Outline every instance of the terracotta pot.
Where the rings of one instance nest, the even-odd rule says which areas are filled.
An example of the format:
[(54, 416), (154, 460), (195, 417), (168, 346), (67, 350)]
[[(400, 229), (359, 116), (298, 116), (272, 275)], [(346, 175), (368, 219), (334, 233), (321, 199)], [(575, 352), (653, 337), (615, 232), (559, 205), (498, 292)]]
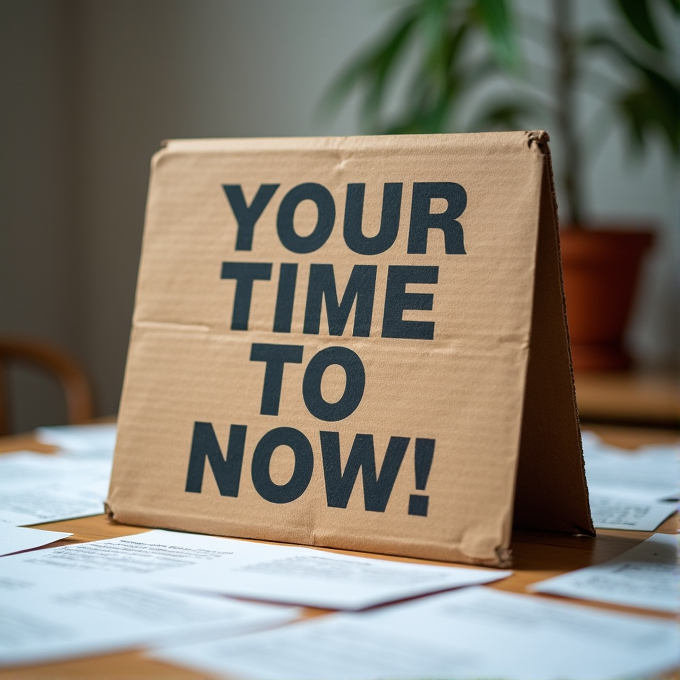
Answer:
[(622, 343), (634, 297), (638, 276), (645, 251), (651, 246), (653, 239), (651, 231), (591, 230), (587, 229), (567, 229), (560, 232), (566, 306), (574, 370), (611, 370), (630, 367), (631, 360)]

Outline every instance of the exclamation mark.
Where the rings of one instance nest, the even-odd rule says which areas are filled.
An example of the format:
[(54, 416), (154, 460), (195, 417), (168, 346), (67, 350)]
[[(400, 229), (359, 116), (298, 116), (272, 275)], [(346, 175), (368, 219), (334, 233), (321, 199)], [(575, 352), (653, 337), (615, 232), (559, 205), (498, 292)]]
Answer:
[[(415, 469), (416, 489), (420, 491), (424, 491), (426, 487), (433, 459), (435, 444), (435, 439), (425, 439), (417, 438), (415, 445)], [(408, 515), (427, 516), (429, 496), (418, 494), (412, 494), (409, 498), (409, 504)]]

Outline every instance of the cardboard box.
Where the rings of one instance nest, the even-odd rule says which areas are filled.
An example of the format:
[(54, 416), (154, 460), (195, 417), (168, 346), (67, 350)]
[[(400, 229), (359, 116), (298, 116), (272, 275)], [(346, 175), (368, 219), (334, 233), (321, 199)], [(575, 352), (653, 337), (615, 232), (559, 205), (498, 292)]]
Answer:
[(497, 134), (171, 141), (153, 160), (135, 312), (119, 421), (119, 432), (108, 504), (109, 516), (123, 523), (487, 565), (509, 566), (511, 526), (592, 535), (565, 319), (548, 138), (542, 131)]

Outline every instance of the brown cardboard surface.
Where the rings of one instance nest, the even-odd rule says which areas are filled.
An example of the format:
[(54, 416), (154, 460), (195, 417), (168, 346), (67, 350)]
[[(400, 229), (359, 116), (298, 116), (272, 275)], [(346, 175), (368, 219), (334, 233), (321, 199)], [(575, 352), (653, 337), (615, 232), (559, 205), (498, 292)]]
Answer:
[[(115, 520), (149, 526), (492, 565), (507, 565), (513, 506), (522, 525), (566, 531), (591, 531), (570, 368), (552, 201), (544, 199), (551, 186), (545, 139), (521, 133), (335, 138), (173, 141), (154, 157), (134, 320), (119, 419), (119, 433), (108, 505)], [(339, 301), (356, 266), (375, 266), (375, 292), (370, 332), (354, 336), (356, 302), (340, 335), (331, 335), (324, 303), (317, 335), (304, 327), (308, 287), (311, 265), (332, 265)], [(343, 473), (356, 435), (372, 435), (378, 474), (392, 440), (390, 458), (409, 439), (385, 507), (366, 507), (361, 469), (345, 508), (329, 500), (322, 442), (331, 461), (338, 441)], [(325, 421), (309, 410), (302, 385), (315, 383), (307, 366), (318, 353), (334, 346), (358, 356), (365, 373), (365, 391), (356, 409), (341, 420)], [(465, 209), (457, 219), (463, 231), (465, 253), (446, 254), (444, 230), (427, 229), (427, 253), (408, 252), (413, 185), (424, 183), (458, 183), (468, 195)], [(291, 252), (277, 235), (280, 206), (294, 188), (307, 183), (320, 184), (332, 198), (336, 213), (328, 240), (311, 252)], [(388, 270), (404, 266), (437, 268), (437, 283), (409, 283), (405, 292), (433, 294), (432, 307), (403, 311), (403, 320), (434, 322), (433, 339), (382, 337), (384, 308), (394, 309), (394, 295), (385, 303)], [(403, 184), (398, 234), (392, 246), (380, 254), (358, 254), (349, 248), (342, 233), (348, 184), (365, 184), (362, 233), (372, 237), (380, 229), (384, 184)], [(222, 460), (237, 460), (228, 446), (236, 424), (245, 437), (238, 495), (222, 495), (207, 457), (200, 490), (186, 491), (191, 452), (210, 448), (195, 432), (196, 423), (218, 443)], [(278, 415), (263, 413), (263, 383), (268, 364), (250, 359), (254, 344), (301, 347), (301, 362), (284, 364)], [(232, 329), (237, 282), (222, 276), (224, 262), (272, 264), (270, 280), (254, 280), (247, 330)], [(250, 249), (237, 249), (238, 220), (222, 185), (239, 185), (248, 207), (262, 185), (279, 185), (255, 224)], [(290, 332), (273, 332), (281, 265), (298, 265)], [(303, 200), (293, 212), (293, 231), (302, 239), (318, 231), (318, 212), (311, 200)], [(332, 364), (323, 374), (319, 393), (331, 405), (343, 396), (346, 381), (344, 369)], [(424, 489), (416, 489), (416, 440), (435, 440), (431, 469)], [(299, 461), (287, 445), (274, 448), (269, 464), (258, 443), (271, 440), (273, 430), (298, 438)], [(311, 465), (311, 478), (297, 498), (282, 498)], [(412, 496), (428, 497), (427, 514), (409, 514)], [(435, 196), (428, 213), (444, 211), (450, 203)], [(262, 491), (262, 477), (276, 498)], [(518, 498), (514, 490), (519, 457)]]

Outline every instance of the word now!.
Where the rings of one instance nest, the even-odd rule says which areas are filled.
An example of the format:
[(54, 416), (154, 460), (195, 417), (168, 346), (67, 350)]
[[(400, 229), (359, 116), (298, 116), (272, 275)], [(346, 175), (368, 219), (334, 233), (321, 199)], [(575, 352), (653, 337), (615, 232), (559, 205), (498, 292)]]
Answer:
[[(407, 253), (424, 255), (427, 251), (427, 237), (430, 229), (443, 230), (446, 254), (465, 254), (463, 228), (457, 220), (465, 210), (467, 203), (467, 193), (461, 185), (451, 182), (413, 182)], [(330, 191), (321, 184), (310, 182), (295, 186), (286, 193), (279, 206), (276, 223), (278, 236), (282, 245), (291, 252), (303, 254), (317, 251), (327, 242), (334, 228), (336, 216), (335, 201)], [(365, 236), (362, 229), (364, 207), (365, 187), (364, 183), (351, 183), (347, 185), (343, 230), (344, 240), (349, 249), (361, 255), (376, 255), (386, 251), (395, 243), (400, 225), (403, 183), (384, 183), (380, 230), (373, 236)], [(241, 184), (227, 184), (223, 188), (238, 224), (236, 250), (251, 251), (255, 226), (280, 185), (276, 184), (262, 184), (249, 206), (246, 201)], [(296, 209), (305, 201), (313, 202), (317, 209), (317, 223), (310, 234), (302, 236), (296, 232), (294, 221)], [(446, 201), (446, 210), (439, 212), (431, 212), (433, 198)]]
[[(410, 441), (408, 437), (392, 436), (389, 441), (380, 471), (376, 469), (374, 441), (372, 434), (356, 434), (344, 470), (342, 470), (339, 432), (321, 431), (319, 435), (327, 503), (328, 507), (346, 508), (361, 470), (365, 511), (384, 512), (386, 508)], [(314, 455), (312, 445), (305, 434), (293, 427), (278, 427), (264, 434), (255, 447), (252, 458), (251, 475), (254, 488), (263, 499), (271, 503), (280, 504), (290, 503), (300, 498), (310, 484), (314, 467)], [(211, 423), (195, 421), (185, 491), (191, 493), (201, 493), (205, 469), (205, 461), (208, 461), (221, 496), (238, 497), (242, 471), (247, 431), (246, 425), (231, 425), (227, 450), (224, 456)], [(417, 491), (425, 489), (434, 455), (435, 443), (434, 439), (416, 438), (415, 443), (415, 474)], [(272, 458), (278, 447), (287, 447), (293, 452), (295, 461), (291, 478), (283, 484), (278, 484), (271, 479), (270, 467)], [(427, 517), (429, 496), (422, 494), (410, 494), (407, 514)]]

